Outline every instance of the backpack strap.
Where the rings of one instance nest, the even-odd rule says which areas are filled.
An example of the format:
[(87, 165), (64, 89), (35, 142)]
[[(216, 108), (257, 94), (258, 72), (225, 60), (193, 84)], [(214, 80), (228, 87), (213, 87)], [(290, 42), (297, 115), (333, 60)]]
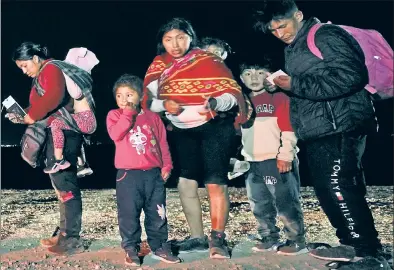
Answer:
[[(317, 47), (315, 43), (315, 37), (317, 30), (325, 23), (318, 23), (314, 25), (310, 28), (310, 29), (307, 36), (307, 45), (310, 51), (317, 57), (321, 59), (323, 59), (323, 57), (320, 51)], [(329, 22), (328, 20), (327, 24), (331, 24), (330, 20)]]

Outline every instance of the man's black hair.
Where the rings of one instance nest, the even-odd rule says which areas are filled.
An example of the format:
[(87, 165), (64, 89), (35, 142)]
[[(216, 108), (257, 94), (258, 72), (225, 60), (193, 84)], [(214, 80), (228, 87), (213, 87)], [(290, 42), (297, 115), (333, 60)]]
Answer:
[(261, 3), (259, 7), (256, 7), (253, 16), (255, 20), (254, 27), (256, 29), (261, 30), (265, 33), (267, 32), (270, 22), (280, 20), (286, 19), (290, 19), (298, 9), (296, 3), (292, 0), (266, 0)]

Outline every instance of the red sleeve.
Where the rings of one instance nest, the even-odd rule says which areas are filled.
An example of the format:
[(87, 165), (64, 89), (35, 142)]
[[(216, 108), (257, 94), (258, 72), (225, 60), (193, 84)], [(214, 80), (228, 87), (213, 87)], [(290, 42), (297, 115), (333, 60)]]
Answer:
[(166, 130), (164, 125), (158, 114), (154, 113), (154, 117), (156, 125), (157, 133), (161, 152), (162, 156), (163, 166), (162, 170), (170, 173), (173, 168), (173, 166), (170, 152), (169, 147), (167, 140), (166, 134)]
[[(34, 120), (40, 120), (44, 118), (47, 114), (57, 108), (61, 103), (64, 97), (65, 91), (65, 80), (62, 71), (57, 67), (51, 64), (47, 64), (44, 68), (39, 75), (38, 80), (41, 86), (45, 91), (44, 95), (32, 100), (33, 92), (30, 101), (31, 104), (28, 115)], [(32, 91), (36, 91), (33, 87)]]
[(137, 114), (137, 111), (125, 110), (113, 110), (108, 113), (106, 121), (107, 129), (108, 133), (110, 137), (113, 141), (121, 141), (126, 135), (134, 124), (135, 118), (136, 117), (132, 117)]
[(290, 119), (290, 104), (289, 97), (286, 95), (282, 93), (277, 93), (276, 102), (278, 110), (277, 108), (278, 125), (281, 131), (288, 131), (293, 132), (293, 130)]

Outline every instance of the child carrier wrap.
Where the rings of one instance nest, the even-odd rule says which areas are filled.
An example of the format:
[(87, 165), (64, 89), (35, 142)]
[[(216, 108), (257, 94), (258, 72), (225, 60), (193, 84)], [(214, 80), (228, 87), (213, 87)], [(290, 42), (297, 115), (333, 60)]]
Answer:
[[(33, 124), (28, 126), (21, 140), (21, 156), (26, 162), (34, 168), (40, 165), (40, 160), (45, 144), (47, 135), (46, 130), (47, 129), (49, 116), (45, 119), (37, 121)], [(41, 72), (46, 64), (52, 64), (60, 68), (62, 72), (76, 83), (81, 90), (83, 95), (87, 100), (92, 111), (95, 112), (95, 103), (91, 92), (92, 90), (92, 83), (93, 81), (89, 73), (82, 69), (74, 65), (58, 60), (50, 60), (41, 68)], [(66, 124), (70, 126), (72, 130), (80, 134), (81, 132), (71, 114), (67, 111), (65, 107), (61, 107), (54, 113), (50, 115), (52, 117), (61, 118)], [(33, 84), (37, 92), (40, 96), (44, 95), (45, 91), (38, 82), (38, 75), (33, 79)]]

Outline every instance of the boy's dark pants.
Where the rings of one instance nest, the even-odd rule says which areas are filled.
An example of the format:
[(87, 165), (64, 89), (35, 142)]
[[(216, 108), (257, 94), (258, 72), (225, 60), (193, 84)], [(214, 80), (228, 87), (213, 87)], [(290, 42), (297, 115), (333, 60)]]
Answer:
[[(60, 224), (60, 231), (67, 233), (67, 237), (74, 237), (78, 238), (81, 230), (82, 216), (82, 205), (81, 194), (77, 176), (76, 164), (78, 154), (79, 154), (82, 142), (82, 135), (72, 131), (64, 131), (65, 136), (64, 155), (65, 159), (69, 161), (72, 165), (67, 169), (49, 175), (51, 181), (59, 200)], [(46, 150), (46, 158), (49, 160), (54, 158), (54, 152), (52, 136), (50, 130), (48, 130)]]
[(149, 245), (153, 252), (162, 246), (163, 243), (167, 241), (168, 237), (166, 210), (166, 196), (165, 183), (161, 176), (161, 171), (158, 167), (150, 170), (125, 170), (121, 169), (117, 171), (116, 186), (116, 190), (118, 213), (118, 217), (119, 229), (122, 240), (121, 245), (124, 250), (136, 248), (141, 243), (141, 232), (140, 219), (141, 211), (144, 210), (145, 216), (145, 221), (144, 223)]
[(287, 239), (301, 243), (305, 242), (305, 235), (303, 215), (299, 197), (299, 184), (298, 161), (293, 161), (292, 167), (292, 171), (285, 173), (279, 173), (276, 158), (259, 162), (250, 162), (251, 166), (246, 181), (246, 185), (248, 197), (251, 205), (252, 211), (258, 222), (258, 232), (261, 237), (270, 237), (275, 239), (279, 239), (279, 233), (280, 229), (276, 226), (276, 218), (278, 215), (284, 225), (284, 229)]
[(336, 234), (342, 244), (353, 246), (356, 251), (356, 255), (361, 257), (369, 255), (375, 256), (381, 246), (370, 209), (365, 198), (366, 190), (364, 175), (361, 161), (365, 148), (366, 140), (366, 136), (356, 131), (323, 137), (319, 139), (307, 142), (305, 146), (309, 171), (311, 176), (316, 194), (322, 208), (330, 221), (331, 225), (336, 229)]

